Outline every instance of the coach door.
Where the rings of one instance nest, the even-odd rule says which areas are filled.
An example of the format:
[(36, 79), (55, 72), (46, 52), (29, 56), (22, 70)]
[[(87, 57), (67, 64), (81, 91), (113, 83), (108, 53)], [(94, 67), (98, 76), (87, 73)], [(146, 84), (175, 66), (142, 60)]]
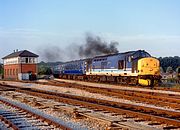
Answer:
[(86, 62), (86, 72), (87, 72), (91, 73), (92, 69), (92, 62), (93, 61), (89, 60)]
[(118, 69), (123, 69), (124, 67), (124, 60), (119, 60), (118, 63)]

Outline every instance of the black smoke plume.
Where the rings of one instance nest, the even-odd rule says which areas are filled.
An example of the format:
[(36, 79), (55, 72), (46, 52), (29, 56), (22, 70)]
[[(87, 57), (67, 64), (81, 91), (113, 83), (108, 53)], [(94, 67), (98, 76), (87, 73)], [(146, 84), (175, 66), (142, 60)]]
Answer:
[(60, 59), (60, 61), (64, 60), (64, 54), (62, 49), (57, 46), (52, 46), (46, 45), (42, 47), (38, 50), (38, 51), (42, 59), (43, 60), (48, 62), (52, 62), (59, 61)]
[(85, 43), (80, 45), (76, 44), (75, 42), (64, 48), (59, 47), (61, 46), (55, 45), (55, 46), (48, 44), (50, 45), (44, 45), (38, 48), (37, 52), (39, 52), (38, 54), (40, 55), (41, 59), (48, 62), (63, 61), (77, 60), (81, 58), (89, 58), (100, 55), (109, 54), (118, 53), (117, 45), (120, 43), (116, 42), (112, 42), (108, 43), (107, 42), (102, 40), (99, 36), (94, 36), (89, 33), (87, 33), (85, 39)]
[(101, 39), (99, 36), (93, 36), (89, 34), (87, 34), (86, 37), (86, 43), (80, 46), (79, 49), (79, 56), (81, 57), (88, 58), (86, 57), (91, 57), (99, 55), (109, 54), (118, 53), (117, 45), (120, 43), (116, 42), (110, 42), (109, 44)]

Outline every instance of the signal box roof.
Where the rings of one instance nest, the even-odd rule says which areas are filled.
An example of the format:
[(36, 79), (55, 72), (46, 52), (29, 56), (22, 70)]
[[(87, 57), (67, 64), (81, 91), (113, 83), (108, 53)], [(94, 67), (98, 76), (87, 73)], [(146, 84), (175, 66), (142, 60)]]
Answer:
[(6, 59), (16, 57), (39, 57), (39, 56), (29, 51), (25, 50), (21, 51), (14, 52), (2, 58), (2, 59)]

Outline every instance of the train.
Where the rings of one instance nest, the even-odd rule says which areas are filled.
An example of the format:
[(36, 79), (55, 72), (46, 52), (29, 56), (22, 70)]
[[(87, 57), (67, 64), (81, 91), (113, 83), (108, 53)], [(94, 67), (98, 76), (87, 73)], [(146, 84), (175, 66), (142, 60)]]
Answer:
[(143, 85), (144, 86), (153, 86), (159, 82), (161, 77), (160, 74), (160, 64), (159, 60), (154, 57), (152, 57), (149, 53), (144, 50), (137, 50), (135, 51), (131, 51), (120, 53), (104, 55), (97, 56), (90, 58), (83, 59), (72, 61), (66, 62), (62, 64), (55, 66), (52, 70), (55, 77), (66, 79), (81, 80), (87, 81), (102, 82), (111, 82), (121, 84)]

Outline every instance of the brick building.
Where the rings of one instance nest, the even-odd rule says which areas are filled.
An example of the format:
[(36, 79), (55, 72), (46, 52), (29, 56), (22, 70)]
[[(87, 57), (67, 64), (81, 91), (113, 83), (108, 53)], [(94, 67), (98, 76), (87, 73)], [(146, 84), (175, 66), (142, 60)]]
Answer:
[(37, 74), (37, 69), (38, 55), (35, 54), (29, 51), (25, 50), (21, 51), (17, 51), (8, 55), (3, 58), (4, 68), (4, 79), (22, 80), (28, 80), (34, 78)]

